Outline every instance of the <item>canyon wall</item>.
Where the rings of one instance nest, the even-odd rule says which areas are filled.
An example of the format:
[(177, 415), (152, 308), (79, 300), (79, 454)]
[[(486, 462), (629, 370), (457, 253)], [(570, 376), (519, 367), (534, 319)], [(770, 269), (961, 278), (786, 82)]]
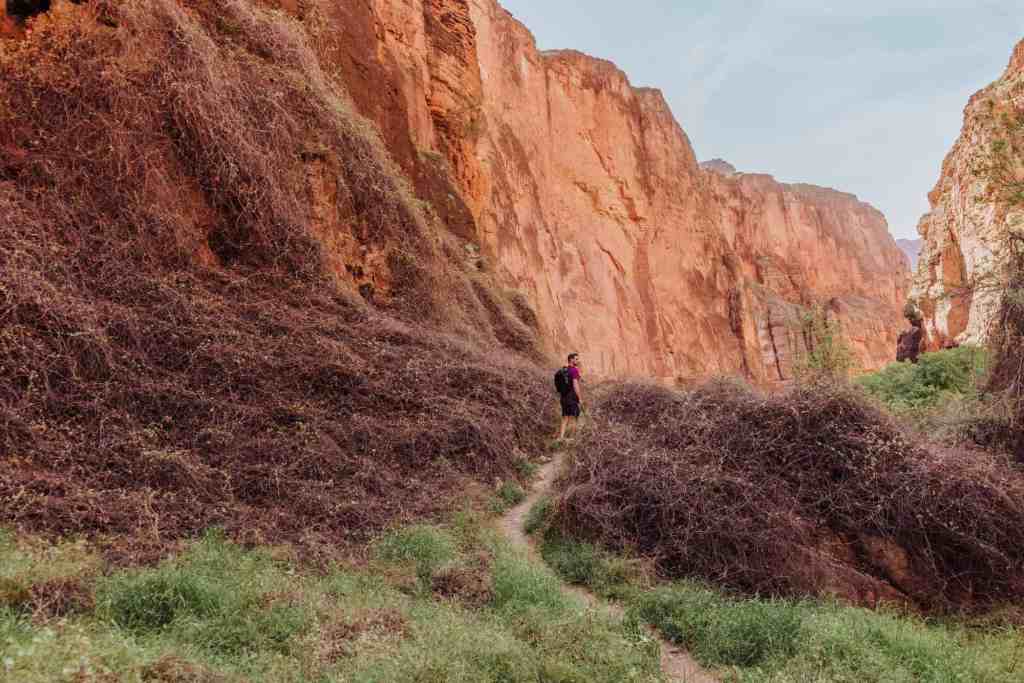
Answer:
[(850, 195), (805, 185), (784, 185), (767, 176), (718, 172), (698, 166), (693, 149), (658, 90), (632, 87), (625, 75), (611, 63), (571, 51), (539, 52), (529, 31), (491, 0), (470, 2), (480, 67), (485, 128), (477, 147), (483, 168), (485, 198), (477, 218), (481, 241), (516, 288), (529, 293), (557, 350), (581, 349), (595, 369), (605, 375), (643, 375), (674, 379), (741, 373), (761, 382), (790, 378), (793, 353), (791, 322), (799, 304), (822, 301), (843, 324), (860, 368), (875, 368), (892, 359), (908, 277), (906, 261), (889, 235), (883, 215)]
[[(984, 340), (999, 301), (1003, 276), (1003, 261), (1011, 233), (1024, 234), (1024, 204), (1008, 200), (1003, 191), (1006, 183), (1021, 183), (1024, 173), (1020, 160), (1022, 137), (1019, 124), (1024, 123), (1024, 44), (1023, 40), (1016, 48), (1007, 69), (999, 79), (973, 96), (966, 107), (961, 135), (944, 161), (939, 180), (929, 196), (931, 211), (921, 219), (918, 229), (924, 244), (915, 274), (911, 295), (922, 311), (928, 349), (934, 349), (953, 344), (979, 343)], [(999, 163), (993, 145), (1006, 145), (1006, 164)], [(1004, 168), (993, 173), (993, 162)]]
[[(820, 302), (843, 326), (860, 369), (874, 369), (893, 359), (909, 271), (879, 212), (848, 194), (808, 185), (785, 185), (765, 175), (737, 173), (724, 162), (701, 168), (689, 140), (658, 90), (634, 87), (614, 64), (573, 51), (539, 51), (531, 33), (493, 0), (265, 0), (301, 23), (327, 74), (342, 83), (357, 110), (376, 124), (386, 145), (415, 192), (462, 242), (467, 257), (531, 303), (552, 361), (570, 351), (581, 351), (588, 371), (603, 376), (646, 376), (681, 382), (716, 374), (742, 374), (761, 383), (788, 379), (801, 342), (791, 323), (805, 306)], [(353, 287), (386, 293), (389, 271), (382, 259), (353, 243), (332, 261)], [(324, 168), (313, 168), (308, 191), (317, 214), (330, 215)], [(320, 232), (344, 229), (321, 221)]]

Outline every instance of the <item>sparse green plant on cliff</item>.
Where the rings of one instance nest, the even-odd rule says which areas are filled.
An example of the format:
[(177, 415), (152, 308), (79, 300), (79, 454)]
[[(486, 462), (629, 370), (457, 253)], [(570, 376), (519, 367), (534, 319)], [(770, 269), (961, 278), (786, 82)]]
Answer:
[(1002, 111), (990, 100), (990, 120), (992, 124), (994, 138), (975, 165), (974, 170), (975, 175), (986, 182), (988, 194), (997, 201), (1012, 207), (1024, 206), (1024, 108), (1013, 107)]
[(795, 380), (802, 383), (818, 381), (846, 381), (853, 366), (853, 357), (839, 321), (831, 318), (826, 307), (820, 304), (815, 304), (797, 315), (789, 326), (790, 346), (794, 353), (793, 371)]

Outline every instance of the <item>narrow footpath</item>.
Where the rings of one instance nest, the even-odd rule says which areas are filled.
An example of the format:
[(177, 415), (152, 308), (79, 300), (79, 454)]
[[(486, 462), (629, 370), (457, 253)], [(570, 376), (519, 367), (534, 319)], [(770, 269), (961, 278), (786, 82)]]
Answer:
[[(543, 562), (539, 552), (523, 529), (527, 513), (550, 489), (565, 461), (567, 453), (558, 451), (551, 461), (541, 467), (533, 489), (526, 499), (505, 514), (499, 521), (499, 527), (513, 545), (521, 549), (538, 562)], [(717, 683), (717, 679), (706, 671), (684, 650), (660, 637), (653, 629), (649, 629), (650, 635), (660, 643), (662, 671), (669, 680), (681, 683)], [(580, 599), (590, 607), (603, 606), (621, 619), (624, 615), (624, 609), (616, 603), (604, 601), (581, 587), (565, 584), (564, 590)]]

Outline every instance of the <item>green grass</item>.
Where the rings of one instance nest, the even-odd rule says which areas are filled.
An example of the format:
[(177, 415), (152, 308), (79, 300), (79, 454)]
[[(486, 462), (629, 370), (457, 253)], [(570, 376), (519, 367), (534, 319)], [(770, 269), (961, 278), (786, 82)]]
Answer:
[(544, 528), (551, 513), (553, 501), (550, 497), (546, 496), (540, 499), (528, 512), (524, 524), (524, 531), (531, 535)]
[(879, 371), (857, 378), (856, 383), (895, 412), (905, 412), (933, 408), (945, 401), (973, 394), (986, 366), (986, 353), (978, 347), (967, 346), (931, 353), (922, 354), (917, 363), (893, 363)]
[(686, 647), (700, 663), (724, 674), (728, 680), (764, 683), (835, 681), (852, 683), (942, 681), (1001, 683), (1024, 680), (1024, 633), (1008, 627), (978, 628), (952, 620), (942, 622), (882, 611), (872, 611), (829, 602), (739, 598), (730, 596), (710, 586), (688, 581), (654, 585), (649, 577), (623, 570), (623, 560), (592, 546), (563, 538), (549, 530), (544, 537), (542, 551), (545, 558), (565, 580), (584, 585), (602, 596), (621, 600), (636, 631), (644, 624), (653, 626), (667, 639)]
[(455, 558), (457, 551), (457, 541), (448, 531), (435, 526), (421, 525), (413, 525), (393, 532), (383, 538), (377, 548), (380, 558), (386, 562), (413, 565), (420, 581), (427, 585), (441, 567)]
[[(562, 583), (551, 570), (514, 552), (474, 514), (460, 514), (450, 526), (415, 525), (381, 537), (368, 566), (309, 572), (263, 549), (245, 550), (213, 532), (190, 546), (185, 552), (156, 566), (87, 575), (97, 599), (92, 611), (61, 618), (35, 620), (22, 610), (0, 606), (0, 681), (127, 680), (317, 681), (440, 681), (659, 681), (657, 650), (634, 634), (620, 619), (588, 609), (562, 592)], [(424, 579), (453, 566), (482, 566), (492, 587), (488, 603), (467, 608), (456, 597), (435, 595)], [(48, 557), (77, 557), (79, 545), (36, 546), (10, 553), (15, 544), (8, 534), (0, 560), (0, 574), (23, 577), (47, 575), (43, 562)], [(65, 572), (93, 566), (94, 556), (85, 553), (88, 563), (66, 560)], [(402, 578), (415, 574), (418, 581), (412, 591)]]
[(509, 481), (503, 483), (498, 490), (498, 497), (502, 500), (510, 507), (517, 505), (526, 498), (526, 494), (522, 487), (516, 482)]

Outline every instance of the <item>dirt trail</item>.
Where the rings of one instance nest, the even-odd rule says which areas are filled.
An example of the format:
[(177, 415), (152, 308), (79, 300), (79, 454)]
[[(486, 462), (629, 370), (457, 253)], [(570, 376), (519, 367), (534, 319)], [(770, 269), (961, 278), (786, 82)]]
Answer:
[[(566, 458), (565, 452), (558, 452), (551, 461), (541, 467), (538, 473), (538, 478), (531, 492), (525, 500), (505, 514), (499, 521), (499, 528), (513, 544), (538, 561), (543, 561), (537, 549), (523, 530), (525, 519), (529, 511), (545, 493), (549, 491)], [(717, 683), (717, 679), (708, 673), (682, 649), (661, 638), (652, 631), (651, 635), (659, 640), (661, 647), (661, 668), (669, 680), (684, 683)], [(602, 606), (619, 617), (624, 616), (624, 611), (620, 605), (604, 601), (588, 591), (576, 586), (565, 584), (565, 591), (578, 597), (586, 604), (593, 607)]]

